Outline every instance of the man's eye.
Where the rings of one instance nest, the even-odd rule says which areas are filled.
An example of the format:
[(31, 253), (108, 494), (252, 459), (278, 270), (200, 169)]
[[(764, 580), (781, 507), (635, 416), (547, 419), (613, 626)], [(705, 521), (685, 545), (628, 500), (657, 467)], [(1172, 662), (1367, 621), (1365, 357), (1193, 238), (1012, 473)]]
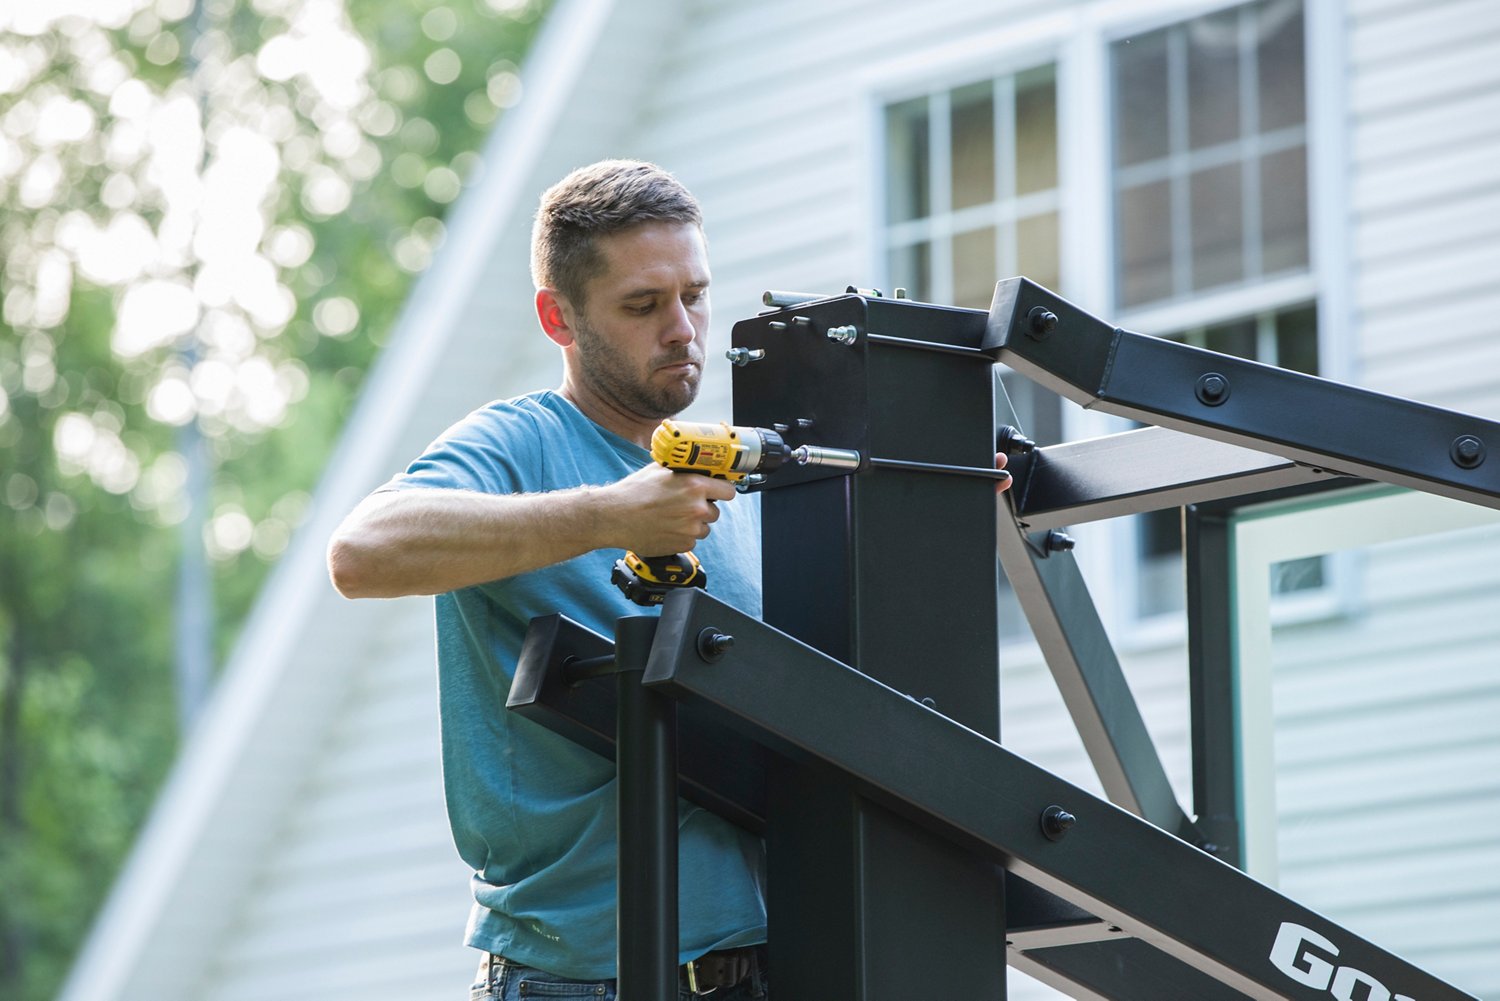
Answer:
[(648, 303), (644, 304), (627, 306), (627, 310), (634, 315), (645, 315), (652, 311), (654, 307), (654, 303)]

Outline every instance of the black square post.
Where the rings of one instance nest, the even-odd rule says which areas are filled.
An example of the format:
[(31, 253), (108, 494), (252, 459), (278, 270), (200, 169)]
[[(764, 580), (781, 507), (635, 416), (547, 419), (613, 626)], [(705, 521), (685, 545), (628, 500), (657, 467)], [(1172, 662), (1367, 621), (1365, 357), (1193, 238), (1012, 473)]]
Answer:
[[(780, 429), (789, 443), (856, 449), (864, 460), (855, 474), (786, 467), (769, 478), (763, 497), (764, 621), (992, 740), (999, 738), (996, 503), (994, 479), (926, 466), (992, 470), (995, 439), (992, 358), (981, 351), (986, 313), (851, 295), (796, 306), (735, 325), (733, 345), (765, 353), (735, 373), (735, 423)], [(791, 762), (773, 771), (768, 800), (770, 948), (773, 983), (779, 999), (886, 1001), (924, 997), (1005, 998), (1004, 886), (992, 865), (879, 806), (817, 767)], [(869, 720), (870, 747), (899, 756), (904, 735)]]

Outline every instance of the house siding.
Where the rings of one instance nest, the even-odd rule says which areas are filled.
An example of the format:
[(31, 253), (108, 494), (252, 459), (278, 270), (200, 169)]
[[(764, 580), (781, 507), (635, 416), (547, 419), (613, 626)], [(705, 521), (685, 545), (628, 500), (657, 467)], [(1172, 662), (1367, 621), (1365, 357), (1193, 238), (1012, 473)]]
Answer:
[[(379, 460), (360, 470), (372, 488), (472, 406), (557, 382), (557, 352), (535, 329), (526, 267), (530, 211), (540, 190), (572, 167), (608, 154), (648, 157), (676, 172), (703, 201), (714, 269), (715, 351), (726, 346), (733, 321), (757, 313), (764, 288), (834, 292), (875, 281), (873, 127), (884, 66), (910, 68), (919, 53), (942, 53), (927, 78), (951, 64), (985, 73), (984, 46), (992, 39), (997, 66), (1066, 54), (1075, 32), (1101, 32), (1095, 13), (1121, 4), (945, 1), (923, 4), (709, 0), (621, 0), (607, 8), (606, 41), (558, 99), (566, 110), (511, 185), (515, 188), (460, 300), (435, 329), (430, 287), (412, 300), (404, 338), (439, 337), (444, 349), (419, 367)], [(323, 616), (289, 658), (320, 679), (319, 698), (273, 702), (235, 775), (239, 809), (223, 808), (173, 898), (183, 912), (166, 929), (203, 925), (200, 936), (154, 935), (132, 975), (102, 989), (81, 979), (64, 1001), (91, 997), (250, 1001), (353, 997), (368, 1001), (462, 997), (476, 957), (461, 945), (469, 880), (451, 845), (441, 798), (429, 599), (405, 599)], [(1289, 894), (1479, 996), (1500, 996), (1500, 562), (1500, 528), (1478, 528), (1453, 537), (1390, 543), (1351, 559), (1352, 583), (1330, 613), (1277, 628), (1272, 676), (1277, 765), (1276, 818), (1280, 886)], [(1500, 5), (1487, 0), (1350, 0), (1339, 52), (1313, 52), (1312, 60), (1338, 59), (1344, 96), (1337, 147), (1350, 157), (1341, 190), (1331, 191), (1349, 258), (1322, 265), (1348, 269), (1347, 380), (1376, 390), (1500, 418)], [(1151, 638), (1114, 621), (1109, 594), (1123, 564), (1083, 553), (1081, 561), (1114, 633), (1126, 673), (1180, 800), (1191, 811), (1186, 655), (1180, 634)], [(1002, 733), (1007, 746), (1093, 792), (1101, 788), (1035, 645), (1023, 643), (1002, 650)], [(691, 417), (731, 418), (729, 365), (713, 363)], [(1145, 0), (1142, 23), (1193, 14), (1212, 2)], [(1013, 975), (1014, 1001), (1057, 997), (1049, 988)], [(487, 172), (506, 172), (509, 150), (493, 150)]]

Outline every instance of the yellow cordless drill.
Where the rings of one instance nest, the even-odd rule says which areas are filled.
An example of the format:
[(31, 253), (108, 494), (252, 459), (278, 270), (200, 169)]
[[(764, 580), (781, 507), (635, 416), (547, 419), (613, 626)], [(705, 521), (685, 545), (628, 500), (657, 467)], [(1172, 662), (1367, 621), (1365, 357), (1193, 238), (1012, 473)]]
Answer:
[[(826, 465), (851, 469), (859, 467), (860, 455), (850, 450), (803, 445), (795, 448), (788, 446), (777, 431), (761, 428), (732, 426), (726, 423), (687, 422), (669, 419), (663, 421), (652, 435), (651, 452), (653, 460), (674, 471), (707, 475), (740, 484), (749, 477), (769, 474), (789, 461), (804, 465)], [(706, 587), (707, 574), (693, 552), (643, 557), (628, 551), (614, 565), (611, 580), (632, 601), (645, 606), (660, 604), (667, 593), (682, 587)]]

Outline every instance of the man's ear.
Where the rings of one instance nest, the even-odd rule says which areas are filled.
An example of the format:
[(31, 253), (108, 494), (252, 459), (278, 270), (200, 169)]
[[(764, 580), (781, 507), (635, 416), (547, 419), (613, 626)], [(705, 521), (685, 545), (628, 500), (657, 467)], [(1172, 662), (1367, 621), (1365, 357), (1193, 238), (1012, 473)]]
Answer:
[(556, 290), (548, 288), (537, 289), (535, 300), (535, 305), (540, 325), (547, 337), (559, 346), (566, 348), (572, 346), (576, 339), (573, 329), (571, 304)]

